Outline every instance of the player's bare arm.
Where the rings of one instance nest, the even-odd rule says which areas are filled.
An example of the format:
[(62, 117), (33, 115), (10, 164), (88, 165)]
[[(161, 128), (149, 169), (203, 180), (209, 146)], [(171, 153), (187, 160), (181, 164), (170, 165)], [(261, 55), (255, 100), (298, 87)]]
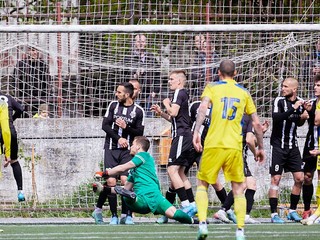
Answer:
[(206, 116), (206, 112), (211, 103), (210, 98), (207, 97), (203, 97), (200, 105), (199, 105), (197, 117), (193, 135), (193, 144), (196, 151), (201, 152), (203, 149), (203, 147), (201, 143), (201, 139), (200, 128), (204, 121)]
[(159, 115), (163, 118), (170, 122), (171, 122), (171, 118), (169, 114), (167, 114), (161, 110), (160, 106), (157, 104), (153, 104), (150, 109), (152, 111)]
[(263, 144), (263, 129), (258, 116), (257, 113), (254, 113), (250, 115), (250, 116), (252, 120), (252, 124), (254, 128), (255, 134), (256, 136), (258, 149), (256, 151), (256, 156), (255, 160), (262, 163), (265, 159), (265, 154)]
[(119, 174), (132, 168), (134, 168), (137, 166), (132, 162), (134, 161), (130, 161), (126, 163), (125, 164), (119, 165), (115, 167), (110, 169), (106, 169), (106, 172), (105, 172), (107, 176), (114, 176)]
[(180, 106), (176, 104), (172, 104), (170, 99), (168, 98), (167, 98), (163, 100), (163, 103), (166, 109), (168, 114), (172, 117), (176, 117), (177, 116), (180, 109)]

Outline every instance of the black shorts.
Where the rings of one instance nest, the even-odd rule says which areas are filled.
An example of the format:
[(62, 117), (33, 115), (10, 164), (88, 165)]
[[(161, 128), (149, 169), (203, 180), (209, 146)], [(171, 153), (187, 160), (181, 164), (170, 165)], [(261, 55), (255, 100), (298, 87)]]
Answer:
[[(114, 149), (116, 150), (105, 149), (104, 156), (104, 168), (112, 168), (122, 164), (124, 164), (130, 161), (131, 161), (132, 157), (130, 154), (130, 152), (128, 149), (122, 150), (124, 149)], [(120, 174), (120, 175), (124, 176), (128, 176), (128, 171), (126, 171)]]
[[(18, 146), (17, 133), (15, 129), (16, 128), (10, 127), (11, 137), (11, 145), (10, 156), (11, 160), (17, 160), (18, 158)], [(4, 154), (4, 144), (2, 136), (1, 137), (1, 149)]]
[(171, 145), (170, 151), (169, 155), (168, 166), (175, 165), (183, 166), (187, 167), (189, 165), (190, 153), (192, 151), (193, 147), (192, 139), (192, 135), (191, 134), (187, 136), (180, 136), (173, 138)]
[(252, 174), (250, 170), (248, 165), (247, 160), (248, 147), (246, 146), (243, 150), (243, 157), (244, 169), (244, 173), (245, 177), (249, 177), (253, 175)]
[(317, 168), (317, 157), (313, 156), (309, 153), (309, 150), (304, 150), (303, 157), (304, 166), (303, 169), (305, 173), (309, 172), (311, 173), (315, 172), (315, 171)]
[(303, 164), (300, 153), (298, 146), (291, 149), (287, 148), (281, 148), (272, 146), (272, 156), (269, 171), (271, 175), (281, 175), (283, 171), (288, 172), (303, 172)]
[(185, 169), (185, 174), (189, 174), (188, 173), (190, 169), (194, 164), (195, 162), (197, 166), (198, 169), (200, 163), (201, 155), (202, 157), (202, 152), (197, 152), (193, 147), (192, 149), (189, 154), (191, 155), (188, 156), (189, 160), (188, 158), (189, 163), (187, 167)]

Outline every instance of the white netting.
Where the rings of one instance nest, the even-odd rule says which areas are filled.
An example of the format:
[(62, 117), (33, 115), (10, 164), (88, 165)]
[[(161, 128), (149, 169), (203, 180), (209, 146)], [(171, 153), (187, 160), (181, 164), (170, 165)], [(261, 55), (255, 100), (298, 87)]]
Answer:
[[(270, 119), (272, 101), (279, 93), (281, 81), (288, 76), (296, 77), (300, 84), (299, 95), (306, 99), (313, 97), (313, 77), (320, 60), (317, 51), (320, 35), (319, 31), (302, 31), (300, 26), (291, 24), (292, 31), (269, 31), (273, 23), (315, 23), (320, 13), (320, 5), (315, 1), (298, 1), (290, 0), (288, 4), (280, 5), (271, 1), (255, 1), (248, 3), (244, 1), (214, 1), (210, 7), (197, 1), (179, 1), (178, 5), (169, 1), (138, 1), (86, 1), (86, 5), (75, 0), (62, 2), (60, 7), (55, 1), (50, 1), (48, 5), (43, 5), (38, 1), (11, 1), (1, 2), (0, 9), (3, 17), (2, 26), (13, 30), (0, 33), (0, 70), (2, 91), (11, 94), (25, 106), (24, 119), (17, 122), (18, 132), (20, 139), (20, 155), (23, 168), (25, 192), (28, 200), (34, 199), (32, 207), (47, 208), (53, 211), (74, 208), (85, 209), (93, 207), (95, 200), (90, 188), (85, 183), (92, 181), (91, 177), (103, 159), (103, 144), (104, 134), (101, 129), (101, 118), (104, 114), (108, 103), (114, 99), (114, 92), (118, 83), (137, 77), (143, 86), (138, 102), (147, 110), (151, 103), (159, 103), (170, 94), (167, 87), (168, 71), (177, 68), (185, 69), (188, 74), (188, 87), (192, 101), (198, 99), (206, 82), (215, 80), (217, 68), (221, 59), (229, 58), (236, 62), (238, 71), (237, 80), (248, 88), (257, 105), (259, 115), (264, 119)], [(31, 24), (50, 24), (54, 26), (62, 24), (82, 24), (88, 27), (103, 24), (123, 25), (134, 24), (143, 24), (153, 26), (168, 24), (187, 25), (189, 30), (184, 32), (178, 31), (176, 26), (168, 26), (169, 31), (149, 31), (137, 32), (136, 27), (130, 32), (88, 32), (82, 30), (78, 32), (20, 32), (13, 26), (27, 26)], [(145, 134), (152, 140), (153, 146), (152, 152), (157, 160), (159, 173), (163, 187), (167, 188), (168, 178), (165, 173), (168, 132), (168, 125), (148, 112), (148, 126)], [(268, 205), (267, 191), (270, 177), (266, 165), (258, 167), (250, 157), (251, 170), (258, 179), (257, 206), (264, 207)], [(18, 207), (11, 202), (16, 201), (15, 187), (11, 169), (6, 169), (5, 180), (0, 183), (0, 191), (5, 193), (1, 198), (1, 202), (7, 210)], [(206, 31), (208, 19), (210, 23), (229, 24), (270, 23), (266, 26), (252, 25), (253, 31), (248, 30), (235, 32), (223, 28), (218, 31)], [(40, 104), (48, 104), (51, 120), (44, 123), (30, 118), (39, 111)], [(281, 190), (286, 191), (292, 184), (290, 176), (286, 175)], [(299, 131), (301, 149), (306, 133), (306, 128)], [(266, 135), (266, 149), (269, 156), (269, 131)], [(144, 56), (139, 57), (139, 46), (145, 48)], [(30, 168), (31, 159), (35, 160), (35, 166)], [(194, 169), (191, 177), (195, 185)], [(29, 203), (19, 208), (27, 208), (31, 205)], [(288, 200), (288, 195), (280, 201), (284, 202)], [(218, 201), (213, 193), (212, 200)], [(154, 98), (152, 92), (156, 93)]]

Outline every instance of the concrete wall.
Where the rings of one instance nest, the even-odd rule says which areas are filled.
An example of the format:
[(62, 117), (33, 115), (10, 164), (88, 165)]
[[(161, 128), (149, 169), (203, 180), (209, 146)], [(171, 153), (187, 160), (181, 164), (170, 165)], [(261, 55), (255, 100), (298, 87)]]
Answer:
[[(24, 190), (27, 197), (32, 195), (32, 182), (31, 164), (32, 148), (34, 148), (35, 169), (34, 176), (39, 201), (42, 202), (57, 196), (61, 196), (71, 193), (82, 183), (93, 177), (95, 172), (99, 170), (99, 163), (103, 161), (103, 149), (105, 134), (101, 127), (102, 119), (94, 118), (90, 118), (79, 119), (73, 118), (71, 119), (50, 119), (46, 120), (36, 119), (18, 119), (15, 123), (18, 134), (20, 151), (20, 161), (23, 171)], [(16, 186), (10, 165), (8, 168), (2, 169), (3, 173), (3, 178), (0, 182), (0, 202), (16, 201)], [(162, 119), (146, 119), (145, 135), (150, 136), (154, 136), (154, 139), (158, 138), (164, 130), (170, 127), (169, 123)], [(153, 152), (158, 150), (152, 147)]]

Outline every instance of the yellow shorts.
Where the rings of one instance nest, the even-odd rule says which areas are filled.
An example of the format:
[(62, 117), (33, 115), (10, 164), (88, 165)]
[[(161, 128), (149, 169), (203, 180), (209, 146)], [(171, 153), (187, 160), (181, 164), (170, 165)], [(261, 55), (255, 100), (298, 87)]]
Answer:
[(206, 148), (203, 152), (198, 173), (197, 178), (211, 184), (215, 184), (220, 170), (222, 167), (226, 181), (239, 182), (243, 182), (245, 178), (244, 177), (242, 151), (240, 150), (225, 148)]
[(317, 156), (317, 170), (320, 170), (320, 156)]

